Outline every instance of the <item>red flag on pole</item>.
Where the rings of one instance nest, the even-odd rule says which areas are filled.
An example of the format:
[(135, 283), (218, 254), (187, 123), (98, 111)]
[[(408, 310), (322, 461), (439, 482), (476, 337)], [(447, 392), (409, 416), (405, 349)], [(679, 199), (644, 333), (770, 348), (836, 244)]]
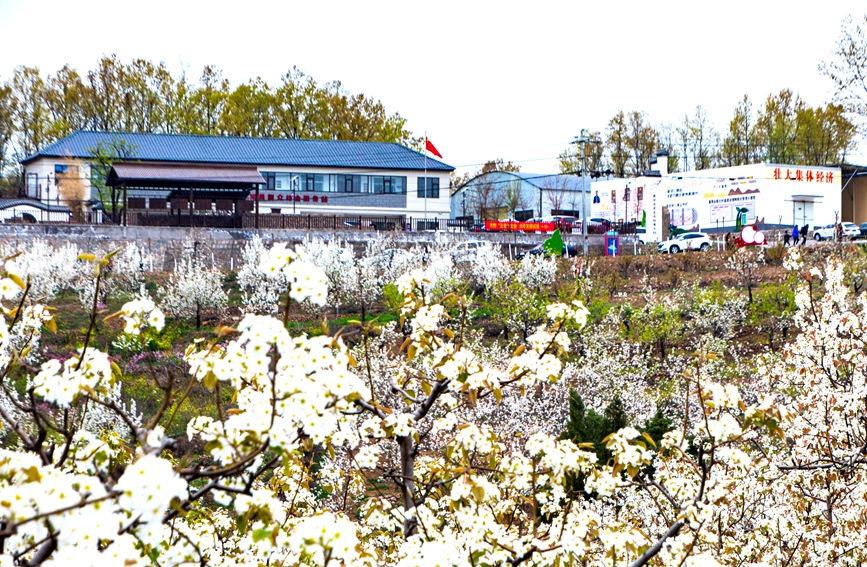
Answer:
[(444, 157), (438, 152), (438, 151), (428, 138), (425, 138), (425, 149), (430, 152), (434, 155), (440, 158)]

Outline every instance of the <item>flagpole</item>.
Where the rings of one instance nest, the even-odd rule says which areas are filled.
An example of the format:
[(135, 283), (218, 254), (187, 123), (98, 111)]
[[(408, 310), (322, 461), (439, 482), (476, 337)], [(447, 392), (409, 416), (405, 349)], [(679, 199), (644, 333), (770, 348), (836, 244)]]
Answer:
[(424, 222), (425, 230), (428, 230), (427, 209), (428, 188), (427, 185), (427, 145), (428, 141), (427, 137), (426, 130), (424, 135), (425, 139), (424, 160), (424, 176), (423, 181), (424, 193), (423, 191), (424, 199)]

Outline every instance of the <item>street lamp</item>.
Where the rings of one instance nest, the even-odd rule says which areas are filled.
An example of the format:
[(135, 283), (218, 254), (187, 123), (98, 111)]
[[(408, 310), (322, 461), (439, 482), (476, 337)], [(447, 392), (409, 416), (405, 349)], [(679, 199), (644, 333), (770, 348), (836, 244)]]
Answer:
[(586, 184), (587, 169), (586, 160), (586, 143), (593, 143), (598, 144), (602, 141), (595, 137), (591, 138), (588, 129), (581, 129), (580, 136), (575, 138), (572, 143), (580, 144), (582, 152), (582, 223), (583, 253), (585, 257), (588, 253), (588, 246), (587, 237), (588, 225), (586, 195), (587, 191)]
[(292, 198), (293, 204), (293, 215), (297, 214), (296, 213), (296, 193), (299, 176), (295, 175), (296, 176), (290, 176), (290, 184), (292, 188), (293, 200)]

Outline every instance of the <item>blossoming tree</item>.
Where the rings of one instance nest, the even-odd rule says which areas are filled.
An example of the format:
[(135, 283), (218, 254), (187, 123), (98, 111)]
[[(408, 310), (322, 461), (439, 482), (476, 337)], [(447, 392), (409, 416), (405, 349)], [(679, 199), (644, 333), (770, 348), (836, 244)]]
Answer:
[[(851, 297), (838, 262), (808, 271), (793, 256), (789, 268), (801, 276), (797, 296), (799, 337), (779, 354), (766, 353), (735, 384), (711, 342), (698, 344), (696, 355), (683, 367), (682, 410), (675, 427), (658, 444), (629, 425), (604, 439), (611, 459), (600, 463), (592, 447), (579, 446), (544, 429), (505, 429), (477, 409), (486, 404), (507, 411), (514, 396), (531, 395), (560, 380), (574, 335), (586, 326), (588, 312), (579, 301), (548, 304), (544, 319), (514, 351), (485, 350), (469, 329), (470, 304), (466, 295), (437, 296), (424, 268), (412, 269), (397, 279), (408, 336), (359, 321), (364, 341), (352, 351), (340, 336), (293, 336), (286, 330), (290, 301), (323, 304), (328, 296), (326, 273), (280, 243), (261, 255), (260, 270), (287, 287), (282, 318), (249, 314), (235, 328), (219, 327), (213, 340), (193, 342), (184, 354), (190, 377), (215, 393), (217, 415), (192, 418), (187, 435), (203, 441), (203, 452), (191, 458), (174, 458), (175, 439), (167, 435), (179, 389), (163, 383), (164, 402), (147, 420), (122, 403), (123, 370), (94, 345), (95, 306), (81, 347), (67, 360), (48, 360), (35, 369), (24, 361), (34, 342), (12, 338), (30, 317), (52, 326), (51, 312), (39, 310), (26, 273), (7, 260), (0, 283), (5, 306), (0, 329), (3, 447), (0, 451), (0, 565), (514, 565), (857, 565), (865, 563), (865, 352), (867, 296)], [(159, 332), (166, 320), (156, 303), (142, 296), (106, 318), (122, 320), (125, 332), (136, 337), (146, 327)], [(118, 252), (82, 257), (93, 272), (94, 298), (99, 296), (104, 272)], [(220, 388), (232, 390), (231, 404), (220, 397)], [(571, 479), (583, 479), (579, 492)]]

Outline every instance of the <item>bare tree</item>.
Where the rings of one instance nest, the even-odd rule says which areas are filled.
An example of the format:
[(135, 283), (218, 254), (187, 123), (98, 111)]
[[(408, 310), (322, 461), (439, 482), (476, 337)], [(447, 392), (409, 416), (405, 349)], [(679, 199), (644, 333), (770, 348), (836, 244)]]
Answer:
[(820, 65), (820, 71), (834, 82), (836, 90), (836, 102), (842, 104), (847, 111), (860, 118), (860, 125), (867, 133), (867, 73), (867, 14), (855, 21), (850, 15), (843, 21), (841, 36), (837, 43), (837, 49), (835, 53), (835, 59)]
[(84, 182), (83, 173), (81, 170), (81, 162), (68, 157), (64, 159), (65, 171), (57, 173), (56, 177), (58, 194), (60, 201), (72, 211), (74, 221), (79, 223), (84, 222), (87, 202), (89, 196), (87, 187)]
[(552, 211), (563, 211), (568, 205), (567, 179), (563, 177), (553, 177), (548, 180), (546, 180), (544, 190), (545, 197)]
[(487, 220), (497, 219), (500, 206), (497, 186), (494, 181), (487, 176), (483, 176), (478, 178), (464, 189), (467, 209), (478, 219), (482, 221)]
[(523, 180), (516, 179), (503, 184), (501, 192), (502, 196), (501, 201), (506, 210), (508, 218), (514, 218), (516, 211), (523, 210), (529, 208), (529, 199), (523, 192)]

